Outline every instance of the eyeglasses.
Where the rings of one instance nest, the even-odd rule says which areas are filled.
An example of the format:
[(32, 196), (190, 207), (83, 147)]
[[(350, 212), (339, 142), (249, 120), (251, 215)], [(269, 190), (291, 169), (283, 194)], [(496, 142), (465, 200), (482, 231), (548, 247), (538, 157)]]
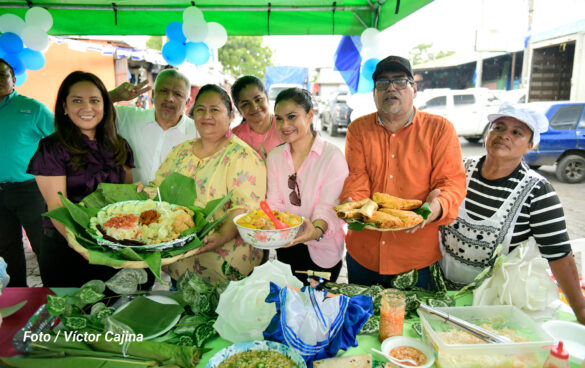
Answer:
[(292, 191), (289, 196), (289, 199), (292, 205), (296, 206), (300, 206), (301, 204), (300, 191), (298, 184), (296, 180), (297, 174), (295, 173), (291, 175), (290, 175), (288, 179), (288, 186)]
[(400, 90), (404, 89), (407, 87), (408, 83), (413, 83), (410, 79), (406, 78), (401, 78), (403, 79), (385, 80), (377, 80), (374, 85), (376, 90), (384, 91), (392, 84), (393, 88)]

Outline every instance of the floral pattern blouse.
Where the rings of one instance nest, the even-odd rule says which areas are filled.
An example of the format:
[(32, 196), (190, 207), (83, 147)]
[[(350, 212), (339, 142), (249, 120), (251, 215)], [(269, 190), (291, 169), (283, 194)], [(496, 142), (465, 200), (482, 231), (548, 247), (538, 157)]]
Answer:
[[(153, 183), (158, 186), (165, 177), (175, 172), (195, 179), (197, 197), (194, 205), (204, 208), (207, 202), (221, 197), (233, 190), (233, 195), (226, 207), (218, 210), (214, 215), (214, 219), (220, 218), (227, 212), (236, 209), (242, 209), (247, 210), (259, 207), (260, 201), (264, 199), (266, 194), (266, 168), (260, 156), (248, 145), (236, 136), (232, 136), (228, 144), (214, 155), (201, 159), (194, 154), (194, 147), (199, 138), (181, 143), (171, 151), (157, 172)], [(224, 260), (242, 274), (247, 275), (262, 261), (262, 251), (244, 243), (239, 236), (215, 250), (184, 259), (172, 264), (168, 268), (172, 278), (177, 279), (187, 270), (198, 274), (211, 283), (225, 278), (221, 270)]]

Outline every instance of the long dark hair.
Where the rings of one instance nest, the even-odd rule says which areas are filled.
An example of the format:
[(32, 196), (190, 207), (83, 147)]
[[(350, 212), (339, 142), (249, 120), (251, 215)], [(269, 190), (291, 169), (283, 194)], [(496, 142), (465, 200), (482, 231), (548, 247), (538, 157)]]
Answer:
[(259, 78), (249, 75), (238, 78), (231, 88), (231, 94), (235, 105), (237, 108), (240, 101), (240, 97), (239, 95), (243, 89), (250, 85), (254, 85), (258, 88), (260, 92), (262, 92), (267, 95), (267, 92), (263, 83)]
[(66, 100), (72, 86), (77, 83), (86, 81), (95, 85), (101, 93), (104, 107), (104, 113), (102, 121), (96, 127), (96, 131), (95, 138), (98, 145), (114, 154), (115, 163), (120, 166), (125, 164), (128, 153), (124, 139), (117, 134), (116, 123), (116, 114), (113, 104), (106, 88), (101, 80), (95, 74), (80, 71), (76, 71), (69, 74), (64, 80), (59, 88), (55, 106), (55, 136), (71, 155), (71, 166), (77, 170), (86, 166), (88, 153), (84, 147), (82, 137), (81, 131), (65, 113)]
[(194, 118), (194, 112), (195, 106), (199, 98), (204, 94), (208, 92), (214, 92), (218, 94), (226, 107), (228, 115), (228, 117), (232, 117), (233, 108), (231, 99), (229, 95), (226, 90), (219, 86), (214, 84), (206, 84), (200, 88), (198, 92), (194, 102), (189, 112), (189, 117)]
[[(313, 109), (313, 105), (310, 93), (306, 90), (298, 87), (292, 87), (294, 88), (289, 88), (282, 91), (277, 95), (275, 102), (275, 108), (281, 101), (291, 100), (298, 105), (302, 107), (305, 113), (309, 113), (310, 110)], [(315, 132), (312, 122), (310, 128), (311, 133), (314, 137), (316, 134), (316, 130)]]

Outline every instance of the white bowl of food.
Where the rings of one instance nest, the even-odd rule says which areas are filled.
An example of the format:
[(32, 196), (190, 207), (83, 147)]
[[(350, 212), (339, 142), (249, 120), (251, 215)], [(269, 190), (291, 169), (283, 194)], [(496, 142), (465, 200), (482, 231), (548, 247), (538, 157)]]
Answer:
[(236, 226), (243, 241), (257, 248), (264, 249), (277, 249), (291, 242), (297, 235), (303, 222), (303, 217), (286, 212), (282, 212), (277, 210), (273, 210), (273, 214), (282, 222), (291, 227), (284, 229), (276, 229), (274, 224), (262, 210), (258, 209), (236, 216), (233, 221)]
[(416, 362), (416, 365), (409, 363), (402, 364), (397, 362), (389, 362), (391, 367), (413, 367), (427, 368), (433, 366), (435, 359), (433, 350), (430, 346), (419, 340), (413, 338), (402, 336), (394, 336), (384, 340), (381, 345), (381, 351), (397, 359), (404, 359), (406, 358)]

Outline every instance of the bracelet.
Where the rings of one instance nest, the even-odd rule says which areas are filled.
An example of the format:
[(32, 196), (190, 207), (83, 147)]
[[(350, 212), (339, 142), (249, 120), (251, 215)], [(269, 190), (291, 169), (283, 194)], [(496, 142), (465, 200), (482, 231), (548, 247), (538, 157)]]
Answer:
[(316, 239), (316, 241), (320, 241), (324, 236), (325, 230), (324, 232), (323, 228), (317, 225), (313, 225), (314, 227), (315, 228), (321, 231), (321, 235)]

